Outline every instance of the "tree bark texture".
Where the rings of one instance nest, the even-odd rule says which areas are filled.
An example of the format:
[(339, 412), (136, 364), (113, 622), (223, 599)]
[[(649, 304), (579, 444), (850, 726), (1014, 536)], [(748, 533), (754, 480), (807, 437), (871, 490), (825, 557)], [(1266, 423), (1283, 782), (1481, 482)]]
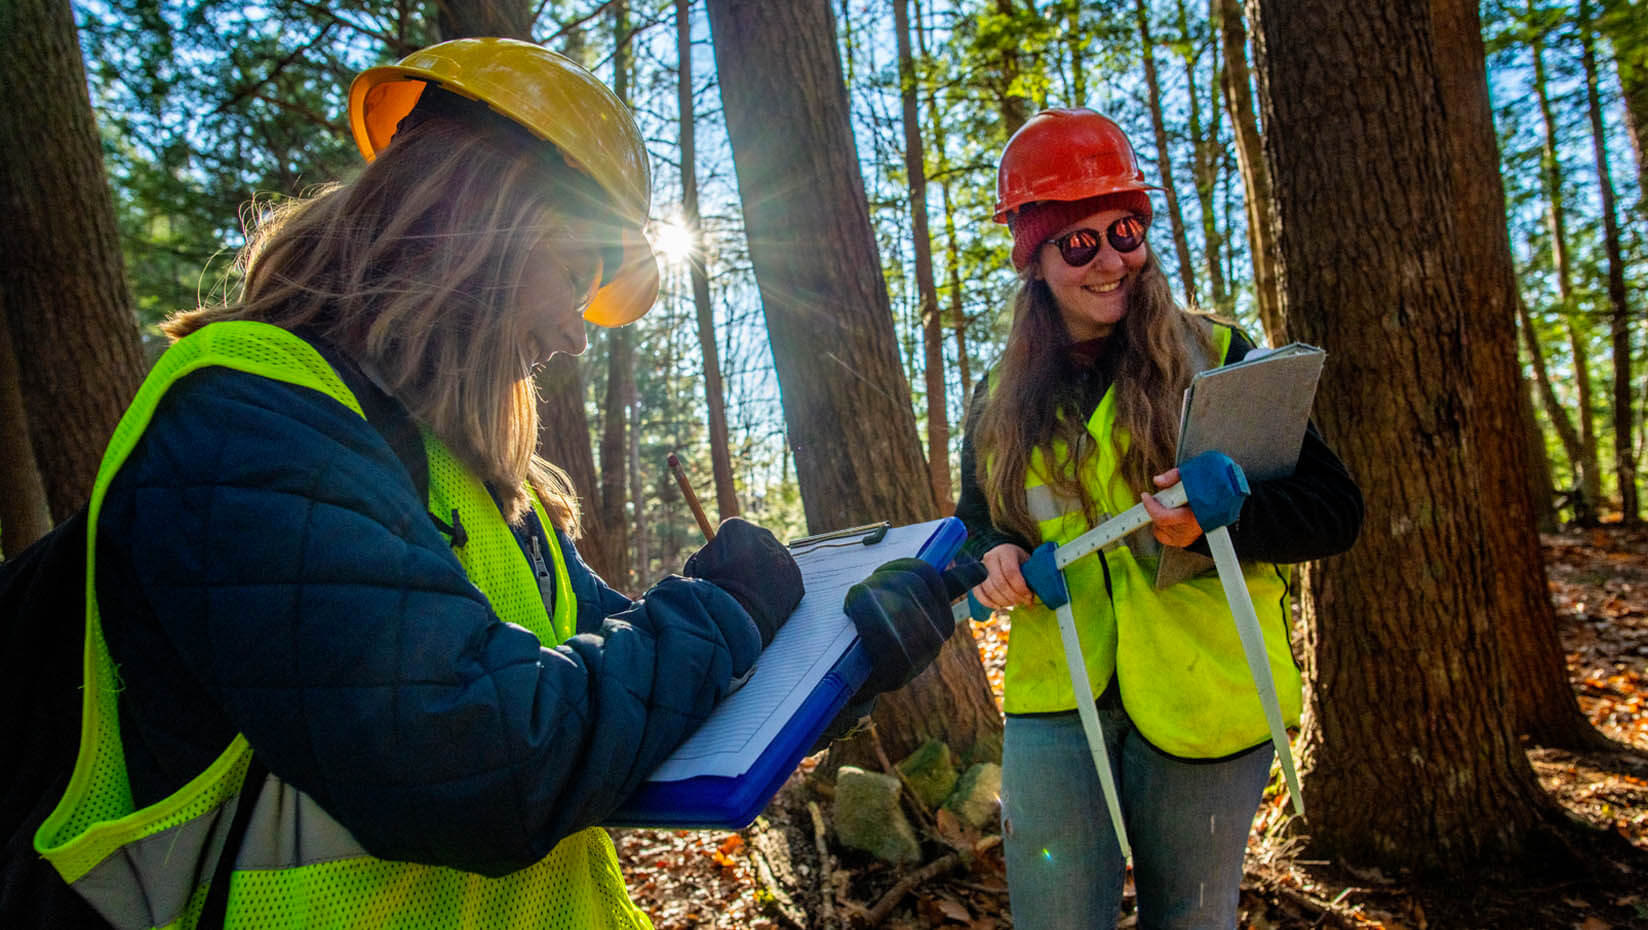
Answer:
[(50, 530), (53, 524), (29, 437), (21, 390), (17, 360), (12, 350), (4, 306), (0, 303), (0, 436), (5, 438), (0, 444), (0, 560), (13, 557)]
[(927, 183), (916, 89), (917, 78), (911, 50), (908, 0), (894, 0), (895, 31), (898, 53), (906, 169), (912, 221), (912, 237), (924, 348), (924, 376), (927, 410), (927, 467), (933, 498), (941, 513), (953, 512), (949, 457), (949, 427), (947, 414), (943, 344), (945, 331), (939, 313), (932, 259), (926, 191)]
[(579, 552), (591, 569), (615, 588), (622, 591), (630, 590), (627, 578), (619, 577), (614, 571), (613, 553), (607, 550), (611, 539), (599, 525), (599, 514), (590, 511), (599, 506), (600, 494), (587, 415), (584, 408), (584, 392), (579, 359), (565, 354), (553, 357), (536, 375), (539, 395), (538, 408), (540, 423), (538, 454), (566, 472), (580, 501), (585, 531), (578, 545)]
[(5, 216), (7, 254), (0, 266), (0, 306), (4, 306), (35, 463), (53, 520), (62, 519), (87, 500), (107, 441), (147, 369), (123, 272), (123, 260), (71, 8), (67, 0), (13, 0), (0, 7), (0, 36), (6, 36), (6, 54), (0, 57), (0, 215)]
[[(1362, 538), (1349, 554), (1308, 567), (1303, 575), (1308, 703), (1300, 750), (1313, 854), (1355, 862), (1447, 872), (1477, 860), (1515, 857), (1530, 833), (1545, 826), (1550, 810), (1517, 738), (1491, 597), (1493, 565), (1479, 535), (1493, 518), (1480, 504), (1480, 457), (1474, 442), (1461, 262), (1448, 173), (1449, 150), (1428, 1), (1406, 0), (1351, 8), (1257, 0), (1249, 8), (1256, 36), (1266, 152), (1276, 193), (1281, 278), (1289, 333), (1338, 353), (1321, 385), (1318, 420), (1362, 484), (1368, 507)], [(1399, 237), (1368, 234), (1399, 227), (1424, 216), (1440, 247), (1417, 251)]]
[[(754, 0), (710, 0), (708, 6), (720, 84), (751, 254), (769, 332), (785, 418), (810, 532), (820, 532), (878, 520), (904, 524), (934, 517), (934, 505), (897, 349), (890, 308), (853, 141), (833, 19), (827, 0), (774, 4)], [(933, 666), (908, 688), (882, 696), (875, 715), (889, 753), (908, 752), (931, 735), (941, 735), (962, 755), (994, 739), (999, 750), (1000, 718), (969, 631), (963, 623)], [(938, 686), (946, 692), (940, 700), (925, 697)]]
[(1459, 256), (1464, 342), (1473, 393), (1468, 422), (1475, 443), (1478, 493), (1484, 513), (1493, 517), (1481, 527), (1482, 551), (1491, 566), (1489, 604), (1504, 650), (1519, 731), (1538, 745), (1579, 748), (1606, 743), (1581, 713), (1570, 681), (1549, 593), (1535, 505), (1527, 478), (1532, 471), (1524, 410), (1527, 396), (1517, 349), (1518, 286), (1510, 249), (1497, 139), (1489, 97), (1480, 21), (1476, 0), (1431, 0), (1439, 86), (1448, 135), (1450, 179)]
[(1216, 0), (1225, 66), (1223, 88), (1236, 142), (1236, 152), (1244, 189), (1244, 201), (1253, 278), (1255, 307), (1269, 344), (1279, 347), (1289, 342), (1282, 313), (1275, 268), (1272, 192), (1250, 86), (1251, 76), (1247, 59), (1247, 32), (1241, 0)]

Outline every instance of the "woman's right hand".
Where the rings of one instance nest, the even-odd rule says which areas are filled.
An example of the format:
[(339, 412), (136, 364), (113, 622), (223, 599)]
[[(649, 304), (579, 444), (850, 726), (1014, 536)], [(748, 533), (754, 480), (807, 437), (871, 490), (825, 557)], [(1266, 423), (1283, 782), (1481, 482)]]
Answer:
[(973, 594), (980, 603), (992, 609), (1007, 609), (1018, 606), (1027, 606), (1034, 601), (1034, 594), (1023, 577), (1019, 566), (1029, 558), (1029, 553), (1020, 546), (1009, 543), (1004, 543), (986, 551), (981, 560), (988, 572), (987, 579), (973, 590)]

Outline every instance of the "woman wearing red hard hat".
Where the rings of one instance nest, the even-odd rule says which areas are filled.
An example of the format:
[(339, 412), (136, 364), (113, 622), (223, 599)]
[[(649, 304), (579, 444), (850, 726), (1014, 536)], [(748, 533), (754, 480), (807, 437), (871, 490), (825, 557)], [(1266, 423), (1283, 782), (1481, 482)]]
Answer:
[[(988, 607), (1013, 610), (1004, 692), (1003, 833), (1014, 925), (1021, 929), (1115, 926), (1126, 872), (1077, 710), (1077, 700), (1096, 702), (1131, 844), (1140, 928), (1233, 928), (1247, 836), (1273, 759), (1266, 726), (1217, 576), (1203, 575), (1158, 591), (1153, 570), (1162, 546), (1207, 547), (1190, 507), (1164, 508), (1148, 492), (1177, 483), (1174, 457), (1181, 397), (1194, 372), (1243, 358), (1253, 344), (1233, 327), (1178, 305), (1147, 238), (1153, 215), (1146, 180), (1125, 133), (1107, 117), (1087, 109), (1051, 109), (1033, 116), (1008, 142), (999, 167), (996, 219), (1012, 229), (1012, 261), (1021, 278), (1004, 355), (978, 387), (963, 443), (958, 514), (969, 526), (968, 548), (986, 564), (990, 577), (973, 592)], [(1362, 517), (1361, 492), (1312, 427), (1293, 477), (1255, 483), (1232, 534), (1260, 615), (1274, 677), (1292, 724), (1300, 709), (1300, 676), (1288, 650), (1287, 564), (1342, 552), (1355, 540)], [(1043, 542), (1064, 543), (1142, 498), (1154, 523), (1111, 551), (1070, 563), (1064, 570), (1093, 694), (1075, 695), (1066, 669), (1055, 613), (1034, 599), (1019, 566)]]
[[(649, 928), (627, 894), (603, 822), (747, 674), (804, 593), (796, 563), (771, 533), (734, 517), (675, 574), (634, 601), (610, 588), (577, 557), (577, 504), (564, 473), (538, 458), (534, 366), (586, 348), (585, 322), (617, 327), (646, 313), (658, 291), (658, 271), (642, 231), (651, 198), (648, 154), (628, 109), (601, 81), (568, 59), (526, 42), (475, 37), (442, 43), (358, 76), (349, 95), (350, 121), (367, 164), (355, 178), (275, 209), (248, 241), (239, 290), (228, 303), (174, 315), (164, 327), (174, 340), (120, 423), (96, 480), (88, 514), (88, 629), (82, 745), (72, 782), (34, 841), (62, 878), (115, 927), (417, 928)], [(873, 610), (847, 613), (896, 648), (875, 659), (872, 681), (893, 688), (931, 659), (951, 624), (948, 601), (909, 571), (881, 569), (864, 582)]]

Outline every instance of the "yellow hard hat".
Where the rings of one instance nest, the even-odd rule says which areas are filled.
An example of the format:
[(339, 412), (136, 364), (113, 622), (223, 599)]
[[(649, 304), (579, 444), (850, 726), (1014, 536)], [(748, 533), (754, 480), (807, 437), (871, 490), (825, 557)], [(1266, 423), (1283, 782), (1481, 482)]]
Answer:
[(623, 223), (622, 262), (607, 273), (583, 317), (600, 326), (613, 327), (631, 322), (647, 312), (658, 295), (659, 275), (653, 252), (643, 232), (650, 208), (650, 165), (644, 142), (627, 106), (596, 76), (564, 56), (533, 44), (505, 38), (465, 38), (444, 42), (411, 54), (396, 64), (368, 69), (355, 78), (349, 93), (350, 124), (358, 146), (369, 162), (386, 146), (429, 84), (485, 104), (554, 147), (572, 167), (591, 177), (608, 196)]

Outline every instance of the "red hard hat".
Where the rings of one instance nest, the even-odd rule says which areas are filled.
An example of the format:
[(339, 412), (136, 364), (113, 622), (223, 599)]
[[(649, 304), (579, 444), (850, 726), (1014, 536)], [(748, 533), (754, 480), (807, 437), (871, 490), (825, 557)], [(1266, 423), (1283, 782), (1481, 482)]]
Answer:
[(1037, 112), (1009, 139), (998, 168), (998, 196), (993, 219), (1004, 224), (1025, 204), (1042, 201), (1074, 201), (1124, 191), (1146, 191), (1160, 188), (1144, 183), (1144, 175), (1126, 135), (1114, 121), (1092, 110), (1083, 108), (1055, 108)]

